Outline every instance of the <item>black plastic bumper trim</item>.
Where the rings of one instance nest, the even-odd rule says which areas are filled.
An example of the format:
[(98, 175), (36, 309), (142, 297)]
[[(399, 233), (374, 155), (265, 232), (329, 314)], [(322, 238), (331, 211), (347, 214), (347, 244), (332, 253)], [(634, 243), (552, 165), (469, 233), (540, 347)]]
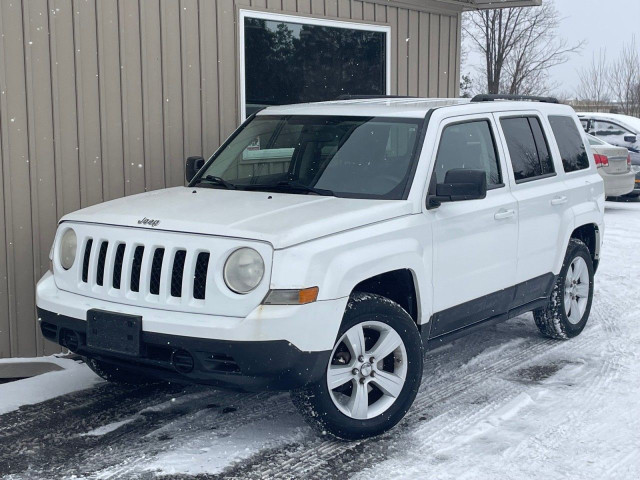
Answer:
[[(143, 331), (141, 335), (141, 356), (131, 356), (105, 351), (86, 346), (86, 321), (38, 308), (40, 326), (45, 338), (68, 348), (64, 341), (73, 331), (76, 335), (79, 344), (73, 346), (74, 353), (117, 365), (138, 372), (142, 375), (176, 382), (206, 384), (229, 389), (251, 391), (274, 390), (292, 390), (318, 381), (323, 378), (331, 351), (303, 352), (286, 340), (264, 341), (229, 341), (163, 334)], [(190, 353), (194, 360), (193, 369), (187, 373), (179, 371), (172, 364), (174, 353), (179, 351)]]

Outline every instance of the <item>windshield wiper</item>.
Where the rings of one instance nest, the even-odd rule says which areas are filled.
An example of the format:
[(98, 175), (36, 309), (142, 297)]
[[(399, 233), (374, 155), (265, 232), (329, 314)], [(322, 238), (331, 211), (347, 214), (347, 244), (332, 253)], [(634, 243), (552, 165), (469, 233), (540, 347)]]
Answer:
[(257, 184), (241, 185), (240, 187), (247, 190), (281, 190), (302, 191), (308, 193), (312, 193), (323, 196), (336, 196), (333, 191), (326, 189), (320, 189), (297, 182), (291, 181), (283, 181), (273, 184)]
[(227, 189), (237, 189), (236, 185), (227, 181), (220, 177), (211, 175), (206, 175), (198, 180), (198, 184), (202, 183), (207, 182), (217, 185), (221, 185)]

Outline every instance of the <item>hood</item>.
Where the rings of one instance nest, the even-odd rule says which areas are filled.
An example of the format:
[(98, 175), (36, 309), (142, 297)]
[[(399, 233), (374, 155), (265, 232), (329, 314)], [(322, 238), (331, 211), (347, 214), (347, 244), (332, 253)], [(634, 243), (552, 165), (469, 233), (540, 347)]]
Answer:
[(86, 208), (65, 216), (62, 220), (144, 228), (149, 229), (251, 239), (269, 242), (276, 250), (321, 237), (412, 213), (412, 205), (410, 201), (354, 199), (307, 195), (241, 191), (201, 188), (175, 187), (126, 197)]

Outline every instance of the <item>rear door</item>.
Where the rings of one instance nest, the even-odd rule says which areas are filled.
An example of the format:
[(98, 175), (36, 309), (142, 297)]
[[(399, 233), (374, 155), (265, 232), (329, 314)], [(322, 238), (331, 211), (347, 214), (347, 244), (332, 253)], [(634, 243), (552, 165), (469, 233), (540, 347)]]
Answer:
[(559, 246), (564, 242), (562, 224), (571, 213), (569, 209), (570, 201), (565, 185), (558, 173), (562, 171), (560, 166), (555, 164), (547, 136), (548, 125), (542, 115), (535, 111), (495, 113), (496, 122), (499, 127), (500, 136), (506, 147), (508, 171), (512, 185), (511, 190), (518, 203), (519, 223), (516, 283), (529, 282), (524, 288), (519, 288), (513, 307), (524, 305), (544, 295), (553, 279), (553, 271)]
[(506, 312), (513, 294), (512, 287), (515, 280), (518, 222), (516, 200), (511, 194), (506, 181), (501, 152), (496, 141), (495, 124), (490, 114), (448, 118), (439, 125), (439, 144), (432, 173), (438, 183), (443, 183), (448, 170), (463, 168), (486, 171), (488, 190), (486, 199), (444, 203), (436, 209), (427, 211), (426, 215), (432, 216), (433, 242), (434, 319), (430, 334), (435, 337), (457, 330), (466, 326)]

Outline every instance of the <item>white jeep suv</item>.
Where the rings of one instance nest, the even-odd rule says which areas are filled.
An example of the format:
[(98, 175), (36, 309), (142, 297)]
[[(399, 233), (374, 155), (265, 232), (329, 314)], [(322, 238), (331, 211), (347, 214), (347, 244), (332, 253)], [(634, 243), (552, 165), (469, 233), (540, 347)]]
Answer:
[(318, 430), (346, 440), (383, 433), (402, 419), (413, 402), (421, 382), (424, 351), (489, 321), (504, 320), (531, 310), (542, 335), (565, 340), (583, 331), (589, 315), (603, 229), (604, 187), (574, 110), (543, 98), (515, 102), (484, 95), (471, 101), (397, 98), (370, 98), (266, 108), (248, 119), (206, 163), (200, 156), (187, 159), (187, 186), (144, 193), (80, 210), (61, 219), (52, 250), (52, 268), (37, 285), (38, 322), (45, 337), (85, 356), (90, 367), (107, 380), (130, 383), (167, 380), (249, 390), (288, 389), (304, 417)]

